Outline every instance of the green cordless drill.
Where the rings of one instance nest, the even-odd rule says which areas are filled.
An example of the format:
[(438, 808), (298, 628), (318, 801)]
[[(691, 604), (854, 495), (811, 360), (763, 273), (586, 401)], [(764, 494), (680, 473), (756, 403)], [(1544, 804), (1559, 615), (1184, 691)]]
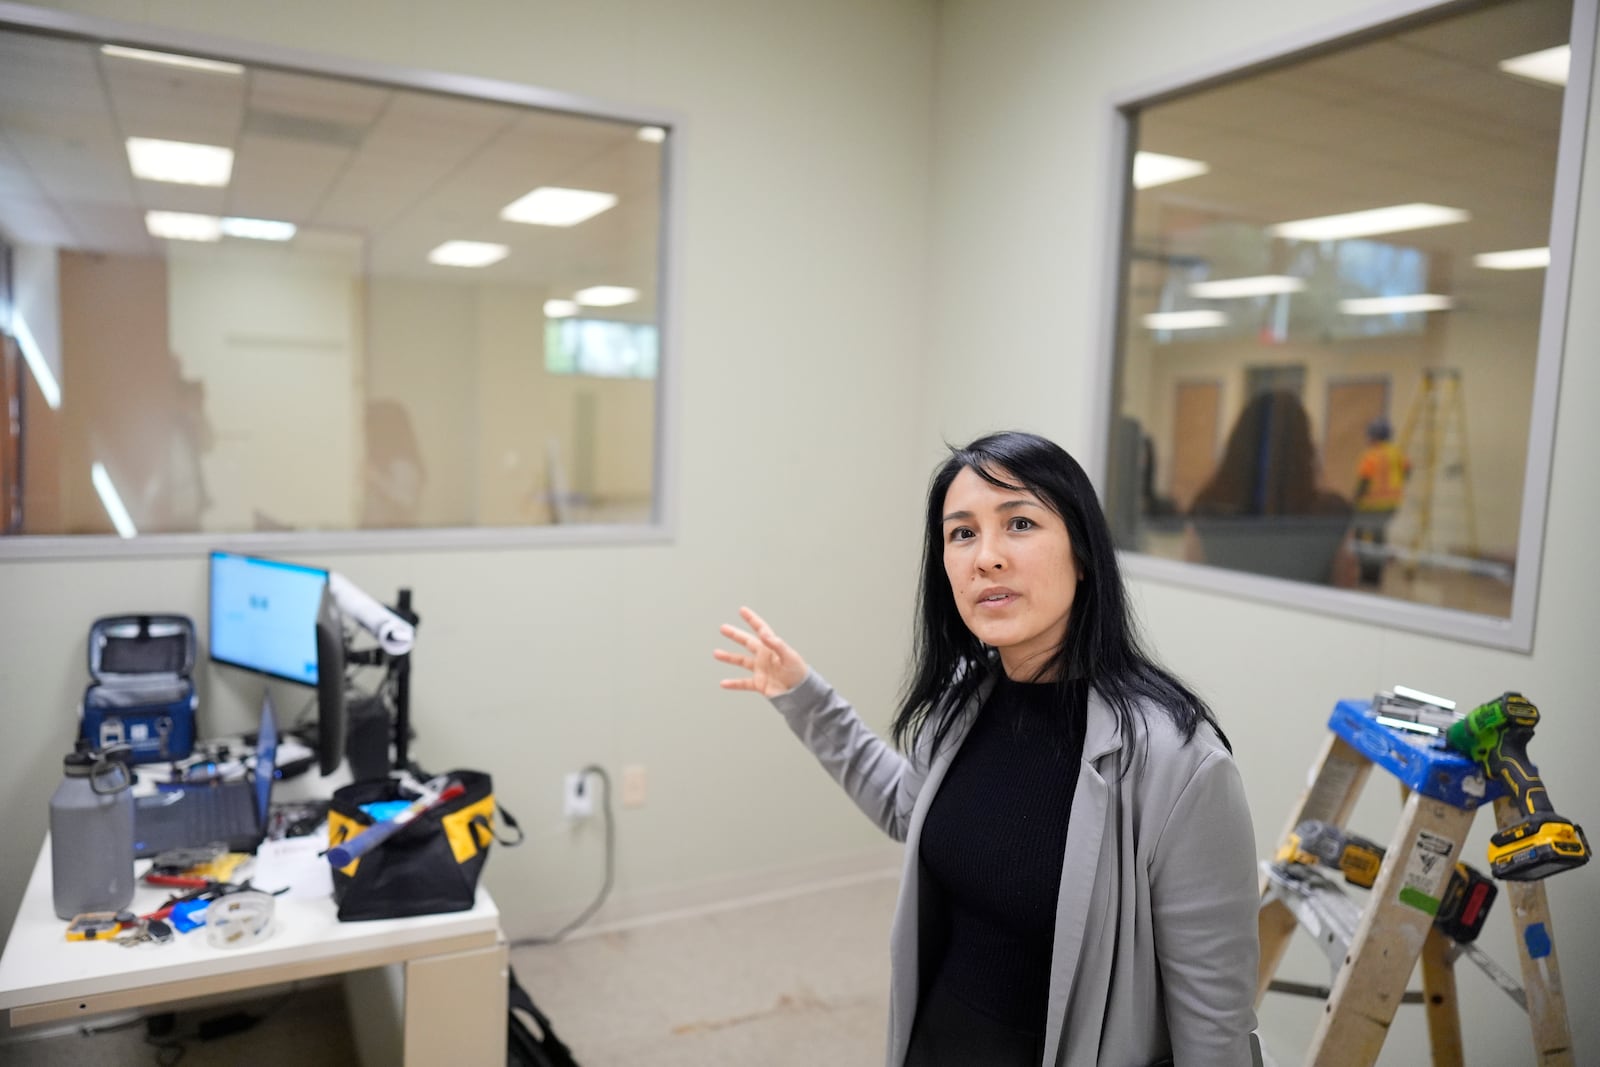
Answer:
[(1515, 881), (1534, 881), (1588, 862), (1591, 853), (1582, 828), (1554, 811), (1539, 773), (1527, 753), (1527, 745), (1539, 720), (1538, 708), (1518, 693), (1508, 692), (1478, 707), (1447, 729), (1447, 740), (1451, 747), (1481, 764), (1490, 778), (1507, 787), (1522, 819), (1492, 835), (1487, 853), (1494, 877)]

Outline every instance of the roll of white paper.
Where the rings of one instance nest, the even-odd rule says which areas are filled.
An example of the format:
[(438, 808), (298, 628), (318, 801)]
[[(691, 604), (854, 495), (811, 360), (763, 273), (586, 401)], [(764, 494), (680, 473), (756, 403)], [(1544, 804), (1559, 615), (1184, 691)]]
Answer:
[(330, 571), (328, 577), (329, 590), (342, 612), (353, 619), (376, 638), (385, 652), (396, 656), (408, 653), (414, 644), (414, 627), (340, 574)]

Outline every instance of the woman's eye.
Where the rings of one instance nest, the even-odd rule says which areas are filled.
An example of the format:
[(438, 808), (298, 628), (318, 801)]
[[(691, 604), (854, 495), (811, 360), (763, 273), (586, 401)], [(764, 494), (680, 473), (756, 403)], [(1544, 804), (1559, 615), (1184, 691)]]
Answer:
[(962, 541), (969, 539), (973, 536), (973, 532), (969, 528), (963, 527), (959, 527), (952, 530), (949, 535), (949, 540), (953, 542)]
[(1028, 518), (1017, 516), (1012, 519), (1011, 526), (1012, 530), (1026, 530), (1034, 528), (1036, 524), (1034, 521)]

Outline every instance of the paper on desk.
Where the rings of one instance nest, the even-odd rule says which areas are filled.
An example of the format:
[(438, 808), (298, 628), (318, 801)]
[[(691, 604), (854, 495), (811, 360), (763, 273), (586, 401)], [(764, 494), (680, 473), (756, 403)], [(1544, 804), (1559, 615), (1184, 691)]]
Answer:
[(287, 897), (326, 898), (332, 895), (331, 866), (320, 854), (326, 843), (326, 835), (308, 835), (265, 841), (259, 846), (252, 881), (257, 888), (270, 893), (287, 886)]

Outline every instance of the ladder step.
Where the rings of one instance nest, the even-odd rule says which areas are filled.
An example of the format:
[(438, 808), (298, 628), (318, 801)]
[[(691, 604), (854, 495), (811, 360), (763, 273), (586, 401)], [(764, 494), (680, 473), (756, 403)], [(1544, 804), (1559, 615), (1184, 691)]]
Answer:
[[(1316, 939), (1327, 957), (1333, 974), (1343, 965), (1364, 910), (1336, 883), (1313, 867), (1264, 861), (1260, 864), (1267, 887), (1267, 898), (1280, 901), (1291, 911), (1304, 929)], [(1526, 1013), (1527, 995), (1515, 978), (1475, 944), (1452, 941), (1448, 961), (1464, 956), (1475, 964)], [(1275, 980), (1268, 984), (1267, 990), (1328, 999), (1332, 987)], [(1408, 990), (1401, 1003), (1423, 1003), (1423, 993)]]

